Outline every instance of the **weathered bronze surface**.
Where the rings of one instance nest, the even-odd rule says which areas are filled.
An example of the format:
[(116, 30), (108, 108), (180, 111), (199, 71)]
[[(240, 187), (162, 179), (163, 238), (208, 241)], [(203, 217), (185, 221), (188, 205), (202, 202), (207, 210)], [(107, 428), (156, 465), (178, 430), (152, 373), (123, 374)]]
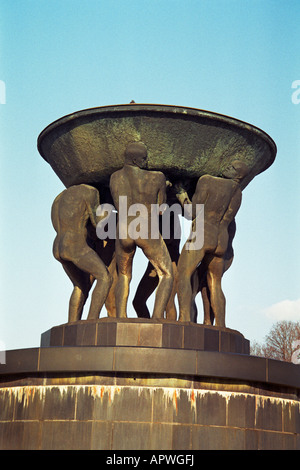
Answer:
[[(205, 175), (199, 178), (192, 201), (192, 233), (195, 232), (198, 217), (196, 209), (198, 204), (204, 204), (204, 216), (203, 245), (196, 249), (188, 248), (186, 244), (193, 244), (193, 240), (188, 239), (181, 252), (178, 263), (178, 296), (180, 312), (179, 321), (189, 321), (197, 289), (193, 293), (192, 276), (198, 274), (197, 267), (203, 262), (206, 267), (206, 278), (211, 310), (216, 326), (225, 327), (225, 298), (221, 285), (222, 277), (227, 267), (226, 262), (228, 249), (231, 245), (229, 226), (234, 223), (236, 214), (240, 207), (242, 198), (241, 183), (248, 173), (248, 167), (244, 162), (234, 161), (222, 173), (222, 177), (216, 177)], [(187, 196), (183, 196), (185, 201)]]
[(88, 319), (97, 319), (107, 298), (113, 279), (101, 258), (101, 252), (104, 252), (103, 242), (96, 237), (97, 216), (96, 211), (100, 203), (98, 190), (88, 185), (82, 184), (68, 188), (58, 195), (52, 206), (51, 216), (53, 225), (57, 235), (54, 241), (53, 250), (54, 256), (62, 265), (74, 286), (69, 305), (69, 322), (80, 320), (84, 306), (94, 281), (96, 281), (92, 296)]
[[(115, 290), (116, 306), (116, 313), (118, 318), (127, 317), (127, 303), (129, 292), (129, 287), (132, 275), (132, 262), (137, 247), (141, 248), (155, 269), (159, 279), (153, 312), (153, 318), (163, 318), (173, 287), (173, 273), (171, 257), (161, 234), (156, 239), (149, 236), (144, 238), (140, 236), (136, 239), (131, 238), (128, 225), (132, 220), (132, 216), (127, 218), (124, 222), (119, 218), (117, 226), (116, 253), (116, 259), (118, 274), (118, 278)], [(151, 205), (160, 205), (166, 202), (166, 179), (162, 172), (146, 170), (147, 158), (147, 150), (142, 142), (128, 144), (125, 151), (125, 162), (122, 169), (112, 174), (110, 181), (110, 189), (115, 207), (119, 213), (120, 209), (119, 205), (120, 197), (126, 197), (128, 207), (138, 203), (144, 206), (146, 214), (141, 214), (148, 220), (151, 211)], [(126, 236), (121, 237), (120, 232), (126, 232)]]
[(219, 176), (222, 170), (233, 160), (240, 159), (248, 165), (249, 173), (243, 184), (243, 188), (257, 175), (268, 168), (273, 163), (276, 153), (276, 145), (266, 133), (254, 126), (236, 119), (207, 111), (197, 109), (173, 106), (141, 104), (130, 104), (95, 108), (79, 111), (64, 117), (50, 124), (40, 135), (38, 139), (39, 152), (67, 187), (78, 183), (108, 185), (110, 177), (113, 172), (122, 168), (124, 163), (124, 154), (127, 144), (134, 141), (144, 141), (148, 150), (148, 169), (162, 171), (170, 180), (186, 178), (196, 179), (205, 174)]
[[(177, 265), (180, 254), (180, 247), (181, 229), (179, 215), (172, 212), (170, 214), (170, 228), (169, 237), (164, 239), (167, 248), (171, 259), (173, 276), (173, 287), (169, 299), (165, 308), (165, 318), (169, 320), (177, 320), (177, 309), (175, 301), (177, 294)], [(158, 286), (159, 281), (159, 277), (153, 265), (149, 262), (143, 275), (137, 287), (132, 304), (138, 317), (143, 318), (150, 318), (151, 316), (147, 304), (148, 299)], [(179, 227), (180, 231), (179, 233), (175, 234), (175, 227)], [(167, 198), (171, 204), (169, 192), (167, 190)]]

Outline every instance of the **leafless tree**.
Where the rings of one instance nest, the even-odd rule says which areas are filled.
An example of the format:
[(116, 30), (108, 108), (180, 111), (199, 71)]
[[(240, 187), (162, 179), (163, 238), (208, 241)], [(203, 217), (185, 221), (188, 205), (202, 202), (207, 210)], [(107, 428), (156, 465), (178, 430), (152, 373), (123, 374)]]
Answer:
[(288, 362), (295, 362), (298, 357), (297, 350), (300, 356), (300, 322), (282, 321), (274, 324), (269, 333), (265, 338), (264, 344), (260, 344), (255, 341), (251, 345), (251, 354), (258, 356), (275, 359)]
[(256, 341), (251, 341), (250, 346), (250, 354), (252, 355), (261, 357), (265, 357), (264, 346), (258, 342)]

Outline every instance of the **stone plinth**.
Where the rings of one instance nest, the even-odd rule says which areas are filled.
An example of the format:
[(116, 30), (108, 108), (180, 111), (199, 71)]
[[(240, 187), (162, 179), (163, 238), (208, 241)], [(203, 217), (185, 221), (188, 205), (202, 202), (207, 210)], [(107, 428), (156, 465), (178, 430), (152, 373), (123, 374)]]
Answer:
[(220, 328), (192, 323), (180, 323), (166, 320), (156, 321), (144, 319), (126, 319), (104, 318), (97, 321), (89, 321), (85, 320), (56, 326), (42, 334), (41, 341), (41, 347), (60, 346), (125, 346), (142, 347), (203, 350), (210, 351), (229, 352), (245, 354), (249, 354), (250, 344), (240, 332), (227, 328)]
[[(300, 449), (300, 374), (298, 365), (242, 354), (204, 350), (181, 347), (158, 346), (136, 345), (138, 336), (141, 342), (142, 322), (132, 322), (140, 327), (138, 335), (128, 336), (126, 345), (117, 344), (126, 337), (121, 328), (118, 336), (118, 321), (114, 345), (74, 346), (56, 346), (6, 351), (6, 364), (0, 364), (0, 449), (52, 449), (155, 450), (209, 450), (232, 449), (244, 450), (269, 449)], [(76, 343), (81, 336), (75, 335)], [(106, 322), (97, 322), (98, 327)], [(160, 334), (154, 338), (165, 338)], [(184, 330), (185, 325), (177, 325)]]

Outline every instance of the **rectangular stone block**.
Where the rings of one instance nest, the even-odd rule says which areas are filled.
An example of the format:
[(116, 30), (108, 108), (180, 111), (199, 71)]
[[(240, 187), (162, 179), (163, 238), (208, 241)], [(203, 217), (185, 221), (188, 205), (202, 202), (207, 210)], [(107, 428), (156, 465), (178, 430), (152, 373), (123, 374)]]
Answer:
[(114, 421), (125, 421), (131, 422), (139, 421), (151, 423), (152, 411), (152, 394), (150, 389), (139, 387), (125, 387), (121, 388), (115, 387), (113, 395), (109, 401), (108, 410), (110, 419)]
[(220, 331), (219, 334), (220, 347), (220, 351), (225, 352), (236, 352), (235, 338), (232, 338), (232, 336), (230, 333), (222, 331)]
[(85, 322), (84, 323), (78, 324), (77, 327), (76, 345), (81, 346), (91, 346), (96, 345), (97, 324), (93, 323)]
[(227, 450), (227, 429), (223, 427), (205, 426), (200, 426), (193, 428), (193, 431), (191, 441), (191, 450)]
[(90, 449), (91, 445), (91, 436), (92, 422), (64, 421), (45, 421), (42, 423), (41, 442), (41, 450), (83, 450)]
[[(90, 392), (82, 392), (78, 394), (77, 405), (78, 412), (76, 416), (79, 419), (89, 419), (90, 415), (94, 421), (134, 421), (138, 420), (147, 422), (151, 422), (152, 416), (152, 398), (151, 389), (147, 388), (114, 386), (101, 386), (97, 387), (92, 387)], [(87, 407), (85, 411), (85, 402)]]
[(214, 329), (205, 329), (204, 336), (204, 349), (207, 351), (219, 351), (219, 331), (218, 331)]
[(185, 423), (194, 424), (197, 418), (196, 407), (196, 398), (195, 394), (193, 390), (175, 389), (174, 391), (173, 404), (174, 411), (173, 423)]
[(173, 450), (172, 443), (172, 432), (173, 428), (171, 424), (159, 423), (152, 423), (151, 426), (150, 431), (149, 446), (147, 450)]
[(284, 435), (281, 433), (265, 431), (259, 431), (259, 440), (258, 449), (261, 450), (296, 450), (296, 436), (291, 434)]
[(214, 392), (208, 392), (201, 394), (197, 394), (196, 399), (196, 404), (197, 416), (196, 420), (197, 424), (206, 425), (226, 426), (226, 397), (221, 394)]
[(116, 348), (115, 353), (115, 369), (121, 372), (125, 372), (129, 370), (132, 372), (138, 372), (148, 370), (154, 370), (158, 373), (164, 373), (168, 374), (181, 373), (183, 369), (187, 375), (194, 375), (196, 372), (196, 351), (182, 350), (176, 351), (175, 349), (170, 356), (169, 350), (152, 348), (145, 348), (139, 351), (138, 357), (134, 349), (135, 348), (125, 347), (123, 348)]
[(77, 389), (76, 398), (76, 405), (75, 414), (76, 420), (83, 421), (90, 420), (94, 420), (94, 414), (95, 404), (96, 400), (93, 391), (98, 390), (99, 387), (96, 386), (92, 387), (84, 386)]
[(23, 448), (24, 422), (0, 422), (0, 450), (22, 450)]
[(112, 437), (112, 429), (113, 423), (109, 422), (94, 421), (92, 424), (90, 450), (106, 450), (111, 449)]
[(64, 338), (63, 343), (64, 341), (64, 346), (76, 346), (77, 344), (77, 335), (78, 325), (76, 324), (72, 325), (71, 323), (64, 328)]
[(43, 404), (42, 417), (45, 420), (71, 420), (75, 419), (76, 394), (74, 389), (56, 386), (46, 387), (44, 391), (44, 399), (40, 402)]
[(191, 426), (187, 424), (186, 425), (182, 424), (175, 426), (173, 426), (172, 441), (172, 446), (174, 450), (189, 450), (191, 446)]
[(152, 347), (162, 347), (162, 333), (163, 325), (159, 323), (155, 323), (139, 321), (134, 323), (119, 322), (115, 323), (116, 327), (116, 334), (115, 345), (121, 346)]
[(227, 430), (226, 437), (227, 441), (226, 444), (226, 448), (229, 450), (244, 450), (245, 448), (245, 430), (243, 429), (232, 429), (228, 428)]
[(143, 423), (121, 422), (113, 422), (112, 437), (112, 450), (148, 450), (148, 443), (150, 438), (152, 425), (149, 423)]
[(98, 323), (97, 333), (97, 337), (96, 341), (97, 345), (106, 346), (115, 346), (116, 344), (116, 340), (117, 324), (112, 322), (107, 323), (103, 322)]
[(26, 432), (24, 432), (22, 446), (22, 450), (39, 450), (40, 446), (40, 439), (41, 433), (42, 423), (38, 421), (33, 421), (31, 422), (27, 422), (26, 425)]
[(203, 350), (204, 348), (204, 338), (205, 330), (201, 328), (199, 328), (192, 326), (185, 326), (184, 329), (184, 343), (183, 347), (187, 349), (194, 349)]
[(77, 370), (78, 371), (100, 371), (113, 370), (114, 352), (114, 348), (106, 347), (102, 354), (95, 354), (95, 347), (75, 347), (71, 348), (65, 347), (62, 354), (61, 348), (41, 348), (40, 353), (39, 371), (47, 370), (49, 372), (58, 370), (71, 371)]
[(13, 392), (11, 387), (7, 387), (0, 390), (0, 404), (1, 402), (0, 411), (0, 421), (6, 421), (13, 420), (14, 416), (14, 413), (16, 398), (15, 394)]
[[(287, 434), (283, 435), (283, 450), (297, 450), (297, 441), (296, 437), (298, 437), (294, 434)], [(299, 451), (299, 448), (298, 449)]]
[(259, 440), (259, 431), (251, 429), (245, 429), (245, 450), (258, 450), (259, 448), (258, 442)]
[(0, 373), (3, 374), (18, 373), (19, 371), (23, 373), (26, 372), (35, 372), (38, 370), (39, 354), (39, 348), (29, 348), (31, 349), (13, 350), (6, 351), (5, 364), (0, 364)]
[[(41, 347), (50, 347), (51, 345), (51, 337), (52, 333), (51, 329), (50, 329), (41, 334), (41, 339), (40, 343)], [(61, 342), (60, 347), (62, 344)], [(53, 345), (55, 345), (54, 343)]]
[(176, 389), (171, 389), (167, 390), (163, 388), (157, 388), (153, 393), (152, 401), (153, 403), (153, 419), (152, 417), (154, 423), (168, 423), (173, 424), (174, 415), (176, 412), (176, 406), (174, 402), (173, 394)]
[(283, 431), (286, 432), (296, 433), (300, 434), (300, 407), (299, 402), (288, 401), (283, 403)]
[(183, 346), (183, 327), (179, 325), (167, 324), (163, 324), (162, 346), (162, 347), (169, 348), (175, 348), (175, 349), (184, 347)]
[(300, 388), (300, 365), (295, 364), (276, 360), (267, 359), (268, 367), (268, 380), (270, 383), (283, 384), (289, 383), (290, 386), (294, 386)]
[(138, 346), (139, 344), (139, 323), (117, 323), (116, 344), (120, 346)]
[[(114, 399), (114, 387), (100, 386), (92, 392), (90, 397), (88, 401), (88, 405), (90, 409), (90, 412), (92, 412), (93, 420), (98, 421), (112, 421), (114, 414), (114, 410), (112, 406), (112, 402)], [(84, 395), (82, 398), (82, 405), (83, 413), (78, 416), (82, 416), (84, 412)]]
[(60, 327), (61, 328), (55, 328), (52, 335), (50, 343), (50, 346), (62, 346), (64, 343), (64, 328)]
[(233, 394), (228, 401), (227, 410), (228, 417), (227, 418), (228, 422), (228, 426), (244, 428), (254, 428), (255, 422), (255, 411), (256, 401), (255, 396), (245, 395), (237, 395)]
[(230, 361), (228, 361), (228, 356), (226, 353), (222, 353), (203, 351), (197, 351), (197, 373), (204, 376), (227, 377), (236, 378), (240, 380), (258, 381), (265, 382), (267, 373), (266, 368), (266, 362), (268, 360), (258, 357), (235, 354), (230, 354)]
[(248, 355), (250, 355), (250, 341), (246, 339), (244, 339), (243, 344), (243, 348), (242, 353)]
[(282, 418), (282, 402), (275, 399), (270, 398), (266, 397), (256, 397), (256, 421), (255, 426), (259, 429), (279, 431), (282, 431), (283, 427)]
[(161, 324), (146, 324), (142, 323), (138, 326), (140, 327), (139, 332), (139, 346), (146, 347), (162, 347), (162, 335), (163, 325)]
[(41, 386), (39, 387), (34, 387), (28, 386), (21, 389), (17, 391), (12, 388), (10, 393), (14, 394), (14, 400), (15, 404), (14, 409), (14, 420), (38, 420), (42, 418), (44, 407), (44, 392), (45, 388)]
[(48, 330), (41, 334), (41, 347), (62, 346), (63, 346), (64, 342), (64, 333), (65, 325), (59, 325)]

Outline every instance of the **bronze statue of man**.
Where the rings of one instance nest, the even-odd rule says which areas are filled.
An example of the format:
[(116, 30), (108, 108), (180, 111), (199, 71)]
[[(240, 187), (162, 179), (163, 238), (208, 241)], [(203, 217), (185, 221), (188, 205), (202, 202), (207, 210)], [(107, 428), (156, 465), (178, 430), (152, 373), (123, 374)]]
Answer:
[(100, 203), (98, 190), (90, 185), (81, 184), (69, 187), (57, 196), (52, 206), (51, 217), (53, 226), (57, 234), (54, 241), (53, 250), (54, 257), (60, 262), (73, 284), (74, 288), (70, 299), (68, 321), (73, 322), (81, 319), (83, 308), (94, 280), (97, 282), (93, 291), (87, 319), (97, 319), (104, 304), (111, 286), (112, 278), (104, 263), (94, 249), (97, 220), (96, 210)]
[[(177, 317), (177, 310), (175, 302), (175, 298), (177, 291), (177, 265), (179, 257), (179, 251), (180, 239), (177, 233), (175, 234), (175, 225), (180, 226), (178, 214), (170, 213), (170, 236), (164, 238), (172, 262), (173, 274), (173, 287), (168, 301), (166, 307), (165, 315), (166, 319), (176, 321)], [(150, 318), (149, 310), (146, 303), (148, 299), (157, 287), (159, 280), (156, 270), (149, 261), (144, 274), (138, 286), (132, 303), (138, 317), (145, 318)]]
[[(191, 321), (197, 323), (197, 308), (195, 300), (198, 293), (201, 292), (204, 316), (204, 321), (202, 322), (206, 325), (213, 325), (215, 320), (214, 312), (211, 306), (211, 297), (208, 285), (208, 279), (214, 271), (215, 262), (219, 263), (217, 257), (208, 253), (204, 257), (202, 261), (198, 266), (192, 277), (192, 302)], [(236, 230), (236, 223), (234, 218), (228, 227), (228, 231), (229, 239), (227, 249), (224, 255), (224, 266), (223, 264), (224, 273), (229, 269), (233, 261), (234, 254), (233, 245), (232, 245)]]
[(204, 204), (204, 227), (199, 228), (204, 231), (204, 241), (202, 247), (194, 249), (193, 240), (188, 239), (183, 248), (178, 261), (178, 287), (179, 321), (191, 321), (193, 295), (191, 279), (198, 266), (206, 256), (211, 257), (209, 273), (207, 280), (210, 293), (210, 303), (214, 314), (216, 326), (225, 327), (225, 298), (221, 286), (221, 281), (224, 271), (225, 255), (228, 245), (229, 238), (228, 229), (229, 225), (233, 220), (241, 204), (242, 194), (240, 183), (248, 172), (248, 166), (243, 162), (235, 159), (222, 173), (222, 177), (216, 177), (205, 175), (199, 178), (192, 201), (192, 229), (194, 233), (197, 226), (197, 204)]
[[(151, 236), (149, 227), (151, 218), (153, 214), (153, 205), (160, 205), (166, 202), (166, 180), (164, 174), (158, 171), (150, 171), (146, 169), (147, 163), (147, 150), (145, 144), (141, 142), (133, 142), (126, 147), (125, 154), (125, 160), (123, 168), (113, 173), (110, 179), (110, 189), (114, 204), (118, 212), (118, 220), (116, 238), (116, 259), (118, 274), (118, 280), (116, 285), (115, 294), (117, 317), (127, 317), (127, 306), (130, 282), (132, 275), (132, 263), (136, 247), (140, 247), (155, 269), (159, 279), (155, 300), (152, 318), (163, 318), (165, 309), (171, 293), (173, 284), (172, 263), (169, 253), (161, 234), (157, 232), (157, 238)], [(130, 215), (124, 218), (120, 215), (120, 197), (126, 197), (128, 209), (135, 204), (141, 204), (145, 209), (144, 217), (149, 219), (144, 223), (148, 224), (148, 236), (137, 236), (133, 238), (129, 228), (135, 217)]]

